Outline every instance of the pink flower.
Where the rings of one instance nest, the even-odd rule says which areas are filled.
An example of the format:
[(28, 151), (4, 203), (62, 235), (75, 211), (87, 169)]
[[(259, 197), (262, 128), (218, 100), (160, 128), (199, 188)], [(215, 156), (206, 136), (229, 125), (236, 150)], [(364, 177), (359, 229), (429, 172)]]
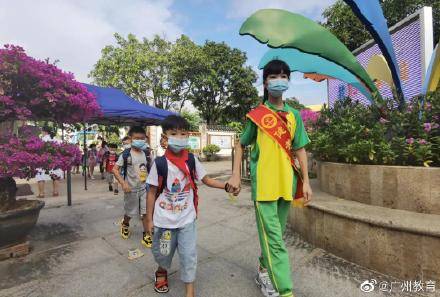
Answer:
[(425, 132), (430, 132), (432, 128), (432, 127), (431, 123), (425, 123), (423, 124)]
[(427, 141), (424, 139), (419, 139), (418, 143), (419, 141), (419, 144), (423, 145), (427, 144)]
[(406, 139), (406, 142), (410, 145), (414, 143), (414, 138), (411, 137), (411, 138)]
[(21, 133), (20, 138), (10, 135), (0, 135), (0, 177), (4, 177), (9, 176), (23, 178), (30, 178), (36, 175), (37, 168), (42, 168), (46, 170), (57, 169), (67, 170), (73, 165), (79, 164), (81, 159), (81, 153), (77, 146), (65, 143), (45, 142), (39, 138), (30, 134), (30, 130), (24, 129)]
[[(66, 73), (55, 66), (44, 61), (37, 60), (27, 55), (22, 47), (7, 44), (4, 48), (0, 48), (0, 70), (3, 80), (13, 82), (4, 86), (3, 93), (0, 97), (0, 117), (4, 120), (11, 120), (20, 119), (24, 120), (45, 119), (57, 122), (72, 123), (80, 121), (87, 120), (92, 117), (100, 115), (100, 111), (99, 106), (94, 95), (89, 92), (82, 84), (76, 81), (71, 73)], [(10, 85), (17, 85), (21, 87), (17, 90), (12, 90)]]

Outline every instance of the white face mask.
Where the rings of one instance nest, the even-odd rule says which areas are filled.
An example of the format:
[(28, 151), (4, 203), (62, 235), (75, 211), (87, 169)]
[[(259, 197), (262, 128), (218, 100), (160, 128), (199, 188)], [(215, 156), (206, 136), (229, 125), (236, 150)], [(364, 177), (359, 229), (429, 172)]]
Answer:
[(127, 143), (129, 144), (124, 144), (123, 147), (125, 149), (131, 148), (131, 144)]

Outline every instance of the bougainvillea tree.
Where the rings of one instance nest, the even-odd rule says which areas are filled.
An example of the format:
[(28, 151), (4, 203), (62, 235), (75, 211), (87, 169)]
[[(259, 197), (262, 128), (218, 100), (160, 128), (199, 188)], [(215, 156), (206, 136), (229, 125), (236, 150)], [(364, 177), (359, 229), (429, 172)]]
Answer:
[[(72, 165), (81, 163), (81, 153), (77, 146), (60, 142), (45, 142), (40, 138), (24, 130), (19, 137), (7, 133), (0, 135), (0, 188), (3, 184), (4, 189), (10, 188), (15, 189), (15, 183), (12, 177), (24, 178), (28, 179), (34, 177), (37, 172), (37, 168), (42, 168), (47, 171), (59, 168), (63, 170), (68, 170)], [(0, 211), (4, 211), (13, 208), (15, 203), (15, 199), (9, 195), (0, 195)]]
[(21, 47), (10, 45), (6, 45), (4, 49), (0, 49), (0, 117), (1, 121), (21, 119), (22, 120), (49, 120), (60, 123), (70, 123), (81, 122), (95, 116), (100, 109), (95, 98), (82, 84), (74, 80), (73, 74), (64, 72), (54, 65), (44, 61), (37, 60), (27, 55)]
[(301, 117), (304, 123), (306, 130), (310, 132), (311, 131), (312, 131), (314, 124), (316, 124), (317, 121), (319, 117), (319, 112), (316, 112), (309, 109), (303, 109), (301, 110), (300, 111)]
[[(83, 122), (100, 114), (99, 106), (94, 96), (80, 83), (74, 80), (73, 74), (64, 72), (54, 65), (44, 61), (37, 60), (27, 55), (22, 47), (7, 45), (0, 50), (0, 121), (29, 120), (45, 120), (60, 123), (68, 123)], [(38, 168), (49, 170), (59, 168), (66, 170), (80, 161), (80, 150), (75, 146), (70, 144), (53, 142), (45, 142), (25, 129), (19, 135), (15, 135), (10, 131), (0, 131), (0, 212), (13, 208), (15, 201), (15, 182), (13, 177), (24, 178), (30, 178), (34, 177)]]

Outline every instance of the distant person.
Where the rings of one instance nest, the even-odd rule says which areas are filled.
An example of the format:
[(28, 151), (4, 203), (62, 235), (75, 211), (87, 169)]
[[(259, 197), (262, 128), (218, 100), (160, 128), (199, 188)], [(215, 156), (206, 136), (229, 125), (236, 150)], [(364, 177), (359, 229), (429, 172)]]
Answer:
[[(39, 195), (38, 193), (37, 198), (45, 198), (45, 182), (52, 180), (53, 188), (53, 194), (52, 192), (53, 197), (59, 196), (59, 181), (63, 176), (63, 171), (60, 169), (46, 170), (39, 168), (35, 177), (37, 181)], [(60, 142), (54, 138), (54, 134), (49, 127), (42, 127), (42, 140), (46, 142)]]
[(152, 243), (151, 236), (146, 233), (146, 201), (147, 185), (146, 181), (151, 161), (150, 152), (146, 144), (146, 132), (142, 127), (136, 126), (132, 126), (128, 133), (128, 139), (124, 138), (124, 147), (126, 147), (118, 159), (113, 169), (113, 173), (116, 179), (121, 185), (124, 192), (124, 217), (121, 223), (120, 234), (123, 239), (128, 239), (130, 236), (129, 225), (131, 218), (137, 215), (141, 217), (144, 229), (141, 244), (150, 249)]
[(103, 157), (105, 153), (109, 151), (107, 144), (107, 142), (103, 140), (100, 148), (97, 155), (97, 161), (101, 175), (101, 179), (105, 179), (104, 175), (105, 169), (103, 165)]
[(123, 150), (127, 149), (131, 147), (131, 138), (129, 136), (125, 136), (122, 140), (123, 148)]
[(93, 180), (95, 179), (94, 174), (94, 170), (97, 163), (97, 159), (98, 159), (97, 155), (98, 153), (96, 148), (96, 144), (92, 144), (89, 146), (89, 150), (87, 152), (87, 160), (89, 172), (88, 173), (88, 178)]
[(165, 136), (163, 135), (161, 135), (160, 142), (159, 141), (159, 146), (157, 146), (156, 153), (156, 157), (160, 157), (164, 155), (167, 147), (167, 140)]
[(196, 275), (197, 261), (197, 230), (196, 223), (198, 196), (196, 181), (201, 181), (210, 187), (226, 190), (227, 186), (224, 182), (209, 178), (200, 162), (187, 150), (188, 140), (189, 123), (183, 118), (179, 116), (168, 116), (161, 124), (164, 132), (162, 145), (167, 143), (168, 147), (164, 156), (157, 157), (153, 164), (147, 181), (150, 187), (147, 198), (147, 232), (153, 236), (153, 244), (152, 251), (158, 268), (155, 274), (154, 290), (159, 293), (165, 293), (169, 291), (168, 274), (175, 251), (179, 253), (181, 280), (185, 283), (186, 297), (195, 297), (194, 283)]
[(117, 151), (118, 146), (114, 143), (110, 143), (109, 145), (108, 143), (108, 151), (104, 153), (103, 158), (103, 166), (105, 169), (106, 175), (106, 179), (108, 183), (109, 187), (109, 191), (113, 191), (115, 196), (116, 195), (118, 194), (118, 184), (116, 178), (114, 177), (113, 170), (114, 166), (116, 163), (119, 157), (116, 151)]

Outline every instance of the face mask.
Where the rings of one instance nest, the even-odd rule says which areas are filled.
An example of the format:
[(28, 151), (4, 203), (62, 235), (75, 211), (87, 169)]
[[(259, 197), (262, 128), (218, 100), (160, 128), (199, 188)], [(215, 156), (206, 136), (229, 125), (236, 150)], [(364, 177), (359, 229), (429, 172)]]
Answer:
[(282, 96), (283, 92), (284, 92), (289, 88), (287, 79), (272, 79), (268, 81), (267, 91), (268, 89), (269, 94), (276, 98), (278, 98)]
[(139, 149), (142, 149), (145, 144), (146, 146), (146, 144), (145, 140), (133, 140), (131, 144), (131, 148), (132, 147)]
[(123, 147), (125, 149), (127, 149), (131, 148), (131, 144), (127, 143), (129, 144), (124, 144)]
[(150, 146), (146, 143), (142, 146), (141, 150), (147, 150), (149, 147)]
[(169, 148), (175, 153), (177, 153), (184, 149), (186, 149), (189, 145), (189, 139), (187, 138), (183, 138), (169, 137), (168, 140), (168, 148)]

